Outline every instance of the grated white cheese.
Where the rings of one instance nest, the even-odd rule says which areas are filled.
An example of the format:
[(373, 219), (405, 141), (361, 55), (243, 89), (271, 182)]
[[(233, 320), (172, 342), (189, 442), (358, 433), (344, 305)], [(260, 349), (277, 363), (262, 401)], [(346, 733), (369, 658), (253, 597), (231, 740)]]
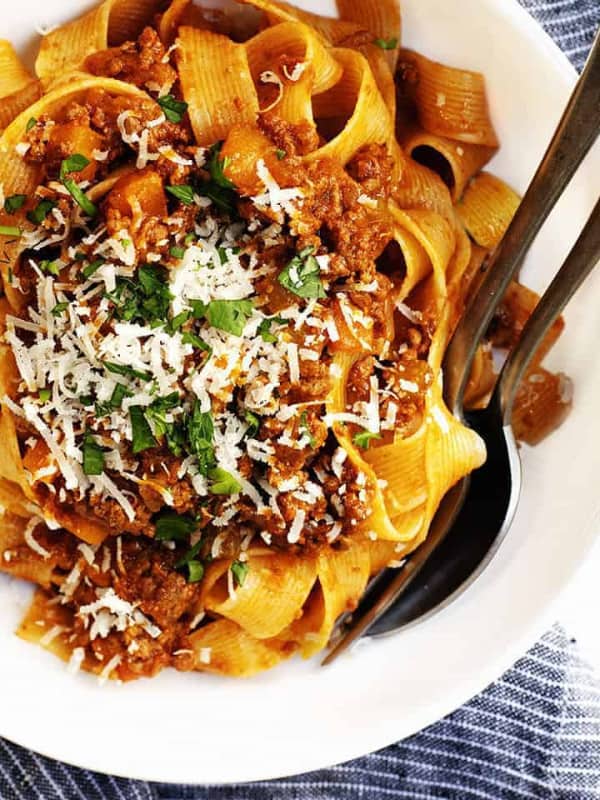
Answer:
[(23, 532), (24, 539), (29, 548), (44, 559), (50, 558), (51, 554), (48, 550), (38, 543), (34, 537), (33, 532), (38, 525), (44, 521), (38, 517), (32, 517), (29, 521)]
[(287, 537), (288, 542), (292, 544), (297, 543), (299, 540), (303, 529), (306, 516), (306, 512), (302, 509), (298, 509), (295, 514), (292, 524), (288, 532)]

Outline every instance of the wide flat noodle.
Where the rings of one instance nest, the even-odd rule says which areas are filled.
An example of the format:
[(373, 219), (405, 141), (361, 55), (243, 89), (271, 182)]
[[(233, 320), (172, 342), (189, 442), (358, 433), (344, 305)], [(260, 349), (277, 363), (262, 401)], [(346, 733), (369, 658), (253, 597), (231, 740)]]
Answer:
[(504, 181), (487, 172), (483, 172), (472, 180), (457, 207), (457, 212), (469, 234), (479, 245), (488, 249), (494, 249), (502, 239), (520, 203), (520, 197)]
[(412, 50), (402, 50), (400, 54), (400, 67), (412, 89), (420, 126), (427, 132), (459, 141), (496, 148), (498, 141), (490, 116), (485, 89), (484, 78), (480, 73), (453, 68), (430, 60)]
[(24, 66), (16, 54), (10, 42), (0, 39), (0, 133), (21, 111), (36, 101), (41, 93), (40, 85)]
[(234, 588), (233, 579), (226, 570), (204, 595), (204, 605), (207, 610), (234, 621), (250, 634), (260, 639), (267, 639), (277, 635), (300, 615), (302, 607), (315, 581), (316, 569), (314, 559), (282, 554), (250, 555), (247, 562), (248, 571), (242, 586)]
[(179, 31), (177, 57), (183, 95), (187, 103), (191, 123), (198, 145), (209, 145), (225, 138), (231, 127), (236, 124), (254, 122), (258, 114), (258, 100), (250, 72), (245, 46), (234, 43), (226, 37), (211, 32), (183, 26)]
[(49, 85), (58, 77), (81, 68), (89, 55), (98, 51), (136, 37), (146, 23), (151, 21), (153, 16), (160, 8), (163, 0), (107, 0), (79, 18), (65, 24), (45, 35), (42, 40), (35, 67), (37, 75), (45, 86)]

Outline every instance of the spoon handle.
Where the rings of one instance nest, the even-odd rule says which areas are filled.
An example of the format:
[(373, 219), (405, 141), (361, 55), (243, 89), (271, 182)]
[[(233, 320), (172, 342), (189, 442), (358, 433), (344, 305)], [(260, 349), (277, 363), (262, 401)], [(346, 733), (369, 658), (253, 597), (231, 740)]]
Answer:
[(542, 225), (600, 132), (600, 30), (588, 59), (550, 144), (504, 237), (491, 259), (478, 291), (463, 315), (450, 342), (444, 359), (445, 399), (451, 411), (462, 417), (462, 400), (476, 350), (492, 319), (494, 313)]
[(524, 328), (517, 344), (508, 356), (503, 368), (495, 390), (496, 398), (502, 410), (504, 424), (510, 424), (516, 392), (530, 362), (545, 335), (575, 293), (600, 260), (600, 198), (596, 204), (584, 228), (561, 268), (540, 300)]

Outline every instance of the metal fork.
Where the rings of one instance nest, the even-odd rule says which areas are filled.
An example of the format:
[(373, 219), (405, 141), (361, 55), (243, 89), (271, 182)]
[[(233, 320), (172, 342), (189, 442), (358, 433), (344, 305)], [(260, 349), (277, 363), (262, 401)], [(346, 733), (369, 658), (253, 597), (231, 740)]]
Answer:
[(542, 225), (600, 132), (600, 30), (587, 62), (551, 142), (503, 240), (489, 264), (477, 290), (450, 343), (444, 360), (445, 400), (456, 417), (474, 427), (485, 439), (489, 455), (485, 466), (454, 486), (443, 499), (427, 538), (400, 570), (385, 570), (371, 582), (356, 611), (340, 621), (332, 648), (322, 663), (329, 664), (365, 633), (377, 634), (393, 632), (410, 621), (448, 603), (476, 577), (491, 558), (514, 518), (521, 484), (520, 463), (510, 424), (514, 396), (521, 378), (542, 337), (600, 257), (600, 213), (598, 204), (567, 260), (544, 295), (528, 323), (517, 346), (505, 364), (488, 409), (471, 415), (464, 412), (463, 399), (475, 353), (509, 284), (516, 273)]

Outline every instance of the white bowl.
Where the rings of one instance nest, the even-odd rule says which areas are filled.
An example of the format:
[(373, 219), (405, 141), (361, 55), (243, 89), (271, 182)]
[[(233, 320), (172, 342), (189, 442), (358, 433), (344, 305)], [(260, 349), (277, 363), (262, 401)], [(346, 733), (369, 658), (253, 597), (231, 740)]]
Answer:
[[(550, 605), (586, 557), (599, 525), (600, 424), (597, 401), (600, 391), (597, 345), (600, 340), (600, 272), (595, 273), (568, 309), (566, 332), (552, 355), (552, 363), (572, 375), (576, 389), (575, 409), (563, 427), (537, 449), (523, 449), (524, 490), (516, 521), (491, 566), (456, 602), (432, 618), (393, 637), (360, 645), (354, 653), (327, 669), (297, 660), (255, 679), (238, 681), (168, 672), (150, 681), (100, 687), (90, 675), (69, 676), (60, 661), (12, 635), (29, 597), (26, 588), (4, 578), (0, 580), (0, 735), (54, 758), (101, 771), (151, 780), (198, 783), (244, 781), (285, 776), (347, 760), (406, 737), (450, 712), (493, 681), (522, 654), (548, 623)], [(493, 116), (503, 145), (491, 168), (519, 190), (524, 190), (544, 150), (576, 78), (565, 58), (514, 0), (403, 0), (403, 42), (433, 58), (486, 73)], [(529, 257), (524, 278), (534, 289), (543, 289), (571, 245), (600, 191), (600, 148), (596, 148), (559, 204)], [(3, 5), (0, 35), (15, 41), (24, 52), (32, 46), (34, 26), (67, 20), (83, 7), (79, 0), (22, 0)], [(311, 10), (333, 14), (333, 2), (303, 2)]]

